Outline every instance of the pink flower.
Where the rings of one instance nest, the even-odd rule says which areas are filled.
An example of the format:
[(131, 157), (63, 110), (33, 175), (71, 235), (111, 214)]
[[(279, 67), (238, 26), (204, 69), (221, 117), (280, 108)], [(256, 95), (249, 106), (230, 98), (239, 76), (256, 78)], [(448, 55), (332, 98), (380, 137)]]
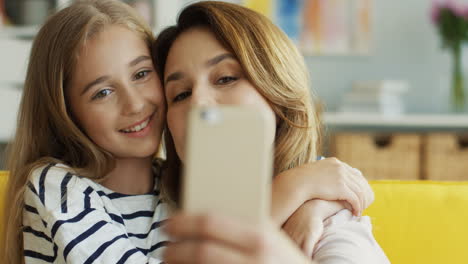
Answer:
[(463, 17), (465, 16), (465, 7), (457, 1), (453, 0), (447, 0), (446, 3), (446, 8), (447, 8), (453, 12), (456, 16)]
[(464, 17), (468, 19), (468, 5), (464, 5), (455, 0), (434, 0), (432, 5), (431, 12), (431, 19), (434, 24), (438, 24), (440, 16), (440, 14), (442, 10), (447, 9), (454, 13), (456, 16), (460, 17)]
[(443, 3), (439, 0), (440, 1), (434, 1), (431, 10), (431, 19), (433, 23), (434, 24), (438, 24), (441, 10), (444, 8), (445, 8), (445, 4)]

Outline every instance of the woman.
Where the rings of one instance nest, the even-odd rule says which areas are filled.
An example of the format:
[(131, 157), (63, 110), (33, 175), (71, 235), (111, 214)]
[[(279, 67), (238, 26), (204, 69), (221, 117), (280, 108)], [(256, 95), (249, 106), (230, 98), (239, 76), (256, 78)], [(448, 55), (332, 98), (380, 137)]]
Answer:
[[(276, 117), (275, 135), (275, 153), (274, 172), (275, 182), (284, 178), (293, 183), (300, 177), (301, 173), (287, 174), (288, 169), (296, 170), (316, 159), (320, 130), (319, 113), (315, 97), (310, 95), (307, 71), (302, 56), (287, 37), (267, 19), (255, 12), (237, 5), (213, 1), (191, 4), (180, 13), (177, 24), (164, 30), (159, 36), (153, 48), (154, 58), (164, 86), (167, 104), (167, 122), (169, 131), (166, 135), (169, 171), (162, 179), (171, 187), (170, 192), (176, 199), (179, 191), (180, 170), (184, 163), (185, 145), (185, 136), (188, 113), (192, 105), (250, 105), (269, 112)], [(258, 231), (218, 216), (204, 216), (182, 215), (174, 219), (167, 229), (171, 234), (179, 238), (181, 242), (171, 245), (166, 252), (166, 261), (174, 263), (283, 263), (296, 263), (305, 257), (290, 247), (283, 251), (278, 249), (285, 243), (278, 232), (269, 227), (267, 231)], [(352, 216), (347, 209), (328, 219), (320, 243), (314, 248), (313, 257), (320, 263), (334, 263), (338, 261), (358, 263), (388, 263), (387, 259), (373, 237), (369, 219)], [(300, 208), (294, 214), (307, 213), (307, 200), (298, 199), (292, 208)], [(277, 217), (272, 213), (281, 226), (288, 217)], [(298, 224), (286, 225), (286, 230), (296, 228)], [(273, 184), (273, 194), (277, 190)], [(343, 166), (350, 171), (354, 169)]]

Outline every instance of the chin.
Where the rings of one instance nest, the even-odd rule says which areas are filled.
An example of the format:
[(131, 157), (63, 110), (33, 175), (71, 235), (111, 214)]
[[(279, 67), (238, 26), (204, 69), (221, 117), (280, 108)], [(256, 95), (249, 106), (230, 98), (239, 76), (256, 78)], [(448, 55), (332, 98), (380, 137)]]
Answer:
[(139, 156), (137, 157), (142, 158), (152, 157), (157, 153), (158, 149), (158, 147), (145, 151), (139, 151), (139, 153), (135, 153), (135, 156)]
[(141, 159), (145, 158), (152, 157), (156, 154), (159, 146), (157, 144), (156, 147), (149, 147), (137, 149), (136, 145), (134, 148), (118, 152), (115, 156), (119, 158), (134, 158)]
[(126, 155), (116, 155), (116, 158), (119, 159), (145, 159), (156, 156), (154, 155), (157, 153), (155, 152), (151, 153), (126, 153)]

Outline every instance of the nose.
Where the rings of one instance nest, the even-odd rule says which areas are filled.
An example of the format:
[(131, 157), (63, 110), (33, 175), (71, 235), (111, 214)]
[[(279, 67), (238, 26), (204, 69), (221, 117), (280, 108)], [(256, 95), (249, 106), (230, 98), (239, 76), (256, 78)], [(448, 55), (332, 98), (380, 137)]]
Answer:
[(124, 115), (131, 115), (138, 114), (142, 112), (145, 106), (145, 102), (144, 95), (135, 87), (127, 86), (122, 90), (123, 104), (122, 111)]
[(199, 85), (192, 87), (191, 102), (192, 106), (213, 106), (217, 104), (216, 95), (214, 90), (208, 87), (200, 85)]

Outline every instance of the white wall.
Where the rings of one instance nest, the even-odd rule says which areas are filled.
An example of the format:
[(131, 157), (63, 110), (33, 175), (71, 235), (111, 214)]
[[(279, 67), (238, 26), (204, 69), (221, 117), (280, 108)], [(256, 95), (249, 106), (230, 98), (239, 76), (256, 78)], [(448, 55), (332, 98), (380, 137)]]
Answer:
[[(342, 93), (350, 89), (353, 80), (397, 79), (404, 79), (409, 81), (412, 87), (406, 98), (407, 107), (410, 112), (441, 112), (448, 111), (451, 60), (448, 52), (441, 49), (440, 41), (435, 27), (431, 24), (430, 15), (431, 0), (374, 0), (373, 27), (373, 50), (370, 56), (364, 57), (310, 57), (306, 58), (313, 81), (313, 87), (325, 102), (329, 110), (334, 110), (338, 106)], [(468, 72), (468, 49), (465, 48), (465, 72)], [(468, 82), (468, 75), (465, 81)]]
[(14, 133), (16, 125), (16, 118), (21, 96), (21, 87), (24, 82), (28, 59), (31, 46), (31, 42), (13, 39), (3, 38), (0, 35), (0, 119), (1, 123), (0, 128), (0, 142), (6, 142)]

